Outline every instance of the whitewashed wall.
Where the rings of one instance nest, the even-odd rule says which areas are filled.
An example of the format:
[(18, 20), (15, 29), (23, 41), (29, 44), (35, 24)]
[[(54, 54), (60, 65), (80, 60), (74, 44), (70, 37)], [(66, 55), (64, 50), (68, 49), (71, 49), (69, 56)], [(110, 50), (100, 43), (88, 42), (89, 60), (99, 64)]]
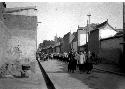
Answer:
[(0, 66), (6, 62), (8, 61), (5, 56), (5, 55), (7, 51), (8, 46), (7, 43), (8, 39), (10, 36), (10, 35), (7, 28), (1, 20), (0, 22)]
[(114, 36), (117, 32), (114, 30), (108, 25), (106, 26), (105, 27), (100, 29), (99, 31), (99, 35), (100, 39), (106, 38)]

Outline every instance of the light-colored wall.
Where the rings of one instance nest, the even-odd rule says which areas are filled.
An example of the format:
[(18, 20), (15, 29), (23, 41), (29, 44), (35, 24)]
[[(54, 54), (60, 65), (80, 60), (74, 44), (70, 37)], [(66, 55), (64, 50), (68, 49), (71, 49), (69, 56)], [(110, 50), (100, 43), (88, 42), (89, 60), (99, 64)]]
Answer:
[(8, 38), (10, 37), (10, 33), (9, 35), (8, 30), (7, 28), (1, 20), (0, 23), (0, 66), (9, 60), (6, 60), (5, 55), (7, 51), (8, 46), (7, 45)]
[(78, 30), (78, 46), (81, 46), (86, 44), (86, 31), (84, 30)]
[[(35, 35), (35, 32), (31, 31), (30, 32), (26, 31), (23, 31), (26, 33), (21, 36), (20, 35), (22, 34), (18, 35), (17, 36), (18, 33), (14, 35), (13, 33), (13, 36), (11, 32), (11, 36), (12, 35), (8, 40), (8, 44), (7, 42), (9, 49), (8, 47), (8, 51), (11, 53), (7, 55), (11, 55), (13, 59), (17, 59), (16, 58), (19, 60), (26, 59), (27, 58), (32, 61), (35, 59), (36, 46), (36, 42), (35, 39), (33, 39), (29, 37), (28, 38), (28, 34), (29, 34), (33, 33), (31, 34)], [(14, 49), (16, 46), (17, 48), (19, 44), (20, 53), (20, 57), (18, 59), (16, 56), (19, 54), (15, 55), (17, 54), (14, 54)], [(22, 32), (21, 30), (20, 33)]]
[[(5, 14), (4, 17), (5, 18), (4, 22), (7, 28), (8, 28), (8, 32), (9, 32), (11, 36), (8, 39), (7, 43), (8, 49), (6, 55), (6, 59), (11, 60), (16, 60), (14, 59), (21, 60), (22, 63), (25, 63), (25, 60), (27, 60), (27, 58), (31, 61), (35, 60), (36, 44), (36, 30), (37, 18), (33, 16), (21, 16), (15, 15)], [(14, 48), (18, 47), (19, 48), (19, 52), (14, 52), (16, 51), (18, 51)]]
[(108, 25), (107, 24), (104, 28), (100, 28), (99, 31), (99, 38), (102, 39), (114, 36), (117, 32), (112, 28)]

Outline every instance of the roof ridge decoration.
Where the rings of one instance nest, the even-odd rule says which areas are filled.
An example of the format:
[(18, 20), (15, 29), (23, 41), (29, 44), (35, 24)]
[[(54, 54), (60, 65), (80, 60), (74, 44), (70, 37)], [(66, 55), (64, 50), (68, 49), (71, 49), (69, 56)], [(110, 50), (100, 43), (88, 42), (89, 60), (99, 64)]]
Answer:
[(92, 29), (95, 29), (91, 31), (93, 31), (98, 29), (103, 28), (107, 25), (113, 29), (114, 31), (119, 32), (113, 28), (108, 22), (108, 20), (107, 20), (102, 23), (98, 24)]

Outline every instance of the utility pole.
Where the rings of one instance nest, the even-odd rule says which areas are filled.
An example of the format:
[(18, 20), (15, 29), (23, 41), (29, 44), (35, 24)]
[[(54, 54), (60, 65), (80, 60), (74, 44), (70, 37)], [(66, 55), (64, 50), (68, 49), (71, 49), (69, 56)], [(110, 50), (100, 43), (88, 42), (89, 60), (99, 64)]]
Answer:
[(90, 25), (90, 20), (91, 14), (90, 13), (87, 15), (89, 19), (89, 23)]
[[(37, 50), (37, 28), (36, 30), (36, 52)], [(37, 22), (37, 27), (39, 23), (43, 23), (41, 22)]]
[(90, 29), (89, 28), (90, 24), (90, 20), (91, 14), (90, 13), (87, 15), (89, 19), (89, 21), (87, 21), (87, 27), (88, 33), (87, 31), (88, 38), (87, 51), (88, 53), (89, 49), (89, 41)]
[(123, 70), (125, 67), (125, 59), (124, 61), (125, 57), (125, 3), (123, 1), (123, 34), (124, 32), (123, 37), (123, 51), (121, 65), (122, 63)]
[(88, 30), (87, 32), (88, 26), (88, 21), (87, 19), (87, 24), (86, 35), (86, 53), (88, 53), (88, 42), (87, 44), (88, 36)]
[[(125, 41), (125, 5), (123, 1), (123, 34), (124, 32), (123, 38), (124, 43)], [(123, 44), (123, 55), (125, 55), (125, 44)]]

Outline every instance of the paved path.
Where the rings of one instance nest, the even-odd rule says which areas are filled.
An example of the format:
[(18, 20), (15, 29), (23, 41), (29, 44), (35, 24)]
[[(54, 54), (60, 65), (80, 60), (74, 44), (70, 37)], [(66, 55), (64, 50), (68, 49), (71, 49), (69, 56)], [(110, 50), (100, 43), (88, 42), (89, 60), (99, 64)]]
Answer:
[(92, 70), (94, 71), (90, 74), (85, 74), (87, 73), (80, 74), (79, 72), (73, 73), (68, 73), (67, 70), (67, 66), (66, 64), (56, 60), (51, 60), (47, 61), (41, 62), (42, 65), (46, 71), (56, 88), (57, 89), (125, 89), (125, 77), (116, 75), (110, 73), (98, 71)]

